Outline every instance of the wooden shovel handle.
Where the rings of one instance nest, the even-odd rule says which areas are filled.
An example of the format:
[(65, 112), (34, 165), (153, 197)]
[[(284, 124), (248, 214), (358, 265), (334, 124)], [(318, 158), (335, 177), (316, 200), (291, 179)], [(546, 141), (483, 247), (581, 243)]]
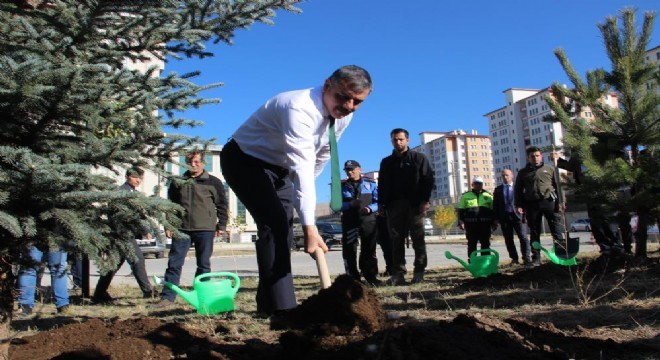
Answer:
[(317, 248), (315, 252), (315, 257), (318, 271), (320, 279), (322, 289), (330, 288), (331, 282), (327, 265), (324, 254), (323, 249)]

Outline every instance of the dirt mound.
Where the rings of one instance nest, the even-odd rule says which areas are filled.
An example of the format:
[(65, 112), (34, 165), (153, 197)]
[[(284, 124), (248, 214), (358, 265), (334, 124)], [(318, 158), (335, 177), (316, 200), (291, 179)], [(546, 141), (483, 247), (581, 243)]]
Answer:
[(316, 330), (326, 334), (345, 334), (354, 333), (369, 334), (384, 329), (387, 325), (386, 315), (379, 302), (377, 293), (372, 289), (346, 275), (342, 275), (337, 277), (333, 284), (329, 288), (320, 290), (318, 294), (309, 297), (295, 309), (286, 315), (286, 321), (291, 328), (310, 330)]
[(46, 332), (14, 340), (10, 349), (10, 358), (15, 359), (142, 359), (150, 358), (159, 359), (168, 359), (172, 354), (186, 353), (193, 342), (198, 342), (200, 335), (196, 335), (178, 324), (163, 324), (160, 320), (152, 318), (139, 318), (107, 323), (98, 319), (92, 319), (82, 323), (68, 325)]

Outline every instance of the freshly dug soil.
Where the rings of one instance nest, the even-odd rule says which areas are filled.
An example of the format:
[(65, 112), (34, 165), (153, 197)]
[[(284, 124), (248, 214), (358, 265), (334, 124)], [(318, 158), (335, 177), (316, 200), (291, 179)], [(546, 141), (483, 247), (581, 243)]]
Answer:
[[(179, 323), (167, 323), (157, 318), (143, 317), (105, 322), (95, 318), (12, 340), (9, 359), (23, 360), (54, 359), (313, 359), (493, 359), (658, 359), (660, 352), (660, 334), (658, 327), (660, 262), (657, 257), (649, 260), (615, 259), (602, 257), (578, 267), (569, 268), (548, 264), (534, 268), (522, 268), (486, 278), (457, 280), (446, 274), (438, 278), (440, 282), (453, 282), (451, 290), (438, 294), (426, 288), (426, 306), (436, 308), (427, 319), (417, 319), (409, 315), (390, 320), (379, 301), (377, 292), (345, 276), (338, 277), (331, 287), (311, 296), (284, 317), (289, 329), (285, 331), (264, 330), (258, 337), (220, 330), (240, 326), (234, 318), (209, 318), (216, 328), (215, 334), (208, 334)], [(638, 287), (621, 296), (634, 297), (637, 293), (641, 302), (627, 302), (591, 308), (565, 304), (542, 308), (536, 314), (515, 311), (526, 304), (544, 300), (533, 295), (537, 288), (567, 280), (569, 271), (578, 272), (587, 277), (589, 273), (637, 278)], [(489, 314), (487, 306), (474, 311), (470, 304), (497, 289), (512, 289), (529, 287), (527, 292), (497, 299), (498, 307), (510, 306), (512, 316), (505, 319)], [(607, 315), (624, 312), (637, 323), (642, 320), (646, 326), (607, 323)], [(462, 306), (458, 315), (446, 316), (445, 297), (463, 293), (464, 303), (455, 300), (451, 306)], [(412, 297), (411, 290), (402, 286), (400, 296)]]

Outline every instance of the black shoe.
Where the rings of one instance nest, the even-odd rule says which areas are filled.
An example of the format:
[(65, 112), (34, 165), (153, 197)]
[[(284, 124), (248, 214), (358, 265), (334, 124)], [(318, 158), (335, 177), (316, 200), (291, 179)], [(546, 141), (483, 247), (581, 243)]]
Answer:
[(383, 283), (387, 286), (399, 286), (406, 285), (406, 283), (405, 279), (403, 275), (393, 275)]
[(25, 320), (30, 318), (32, 315), (32, 309), (30, 306), (26, 305), (20, 305), (20, 307), (17, 313), (16, 314), (17, 319), (21, 320)]
[(424, 281), (424, 272), (414, 272), (413, 277), (411, 281), (411, 284), (415, 284), (420, 283)]
[(290, 318), (290, 314), (292, 309), (285, 310), (278, 310), (273, 313), (269, 318), (270, 324), (270, 330), (284, 330), (288, 329), (292, 327), (292, 322)]
[(106, 292), (105, 292), (101, 294), (96, 294), (91, 298), (91, 302), (94, 304), (113, 304), (116, 300)]
[(71, 313), (71, 309), (69, 305), (64, 305), (62, 306), (57, 308), (57, 313), (63, 315), (69, 314)]
[(159, 296), (159, 292), (157, 290), (153, 289), (143, 293), (143, 298), (148, 299), (153, 299)]
[(370, 286), (374, 287), (378, 287), (383, 286), (383, 282), (380, 280), (374, 277), (367, 277), (369, 278), (365, 278), (365, 283)]

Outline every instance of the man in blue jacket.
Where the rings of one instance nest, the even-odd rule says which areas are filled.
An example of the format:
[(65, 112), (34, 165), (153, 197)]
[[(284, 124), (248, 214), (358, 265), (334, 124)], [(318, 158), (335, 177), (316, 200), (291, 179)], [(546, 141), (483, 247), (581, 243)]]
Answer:
[(378, 271), (376, 252), (377, 234), (376, 218), (378, 195), (377, 184), (371, 179), (362, 176), (360, 164), (354, 160), (347, 160), (344, 169), (348, 178), (342, 182), (342, 214), (341, 218), (343, 235), (342, 252), (346, 273), (350, 276), (359, 281), (361, 277), (358, 271), (357, 257), (358, 235), (361, 242), (361, 247), (359, 259), (359, 267), (367, 283), (375, 287), (382, 283), (376, 278)]

